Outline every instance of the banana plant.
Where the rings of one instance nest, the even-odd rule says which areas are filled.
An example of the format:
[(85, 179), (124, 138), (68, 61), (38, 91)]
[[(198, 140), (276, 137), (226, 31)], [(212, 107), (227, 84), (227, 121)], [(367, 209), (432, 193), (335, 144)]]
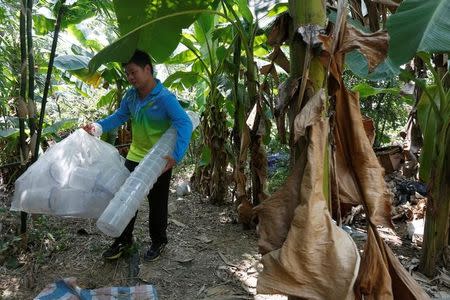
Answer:
[[(266, 122), (264, 113), (264, 104), (262, 100), (262, 91), (259, 90), (258, 85), (259, 79), (258, 74), (258, 70), (255, 59), (255, 45), (259, 27), (250, 10), (247, 1), (223, 1), (223, 5), (227, 12), (233, 19), (236, 25), (245, 58), (243, 65), (245, 72), (244, 82), (246, 87), (245, 99), (243, 111), (237, 113), (239, 124), (236, 126), (241, 129), (241, 135), (240, 150), (235, 165), (235, 179), (237, 186), (237, 199), (239, 219), (244, 226), (252, 226), (253, 214), (251, 207), (259, 204), (267, 197), (266, 193), (267, 171), (267, 159), (263, 145), (263, 139), (266, 130), (265, 126)], [(251, 195), (246, 194), (247, 186), (245, 172), (248, 150), (250, 153)]]
[[(263, 126), (264, 122), (263, 105), (257, 85), (259, 80), (255, 60), (255, 48), (262, 42), (257, 39), (258, 27), (255, 21), (246, 1), (222, 1), (223, 11), (231, 25), (217, 29), (215, 35), (223, 37), (225, 32), (229, 33), (228, 38), (230, 45), (228, 52), (233, 51), (233, 61), (227, 61), (232, 67), (231, 72), (233, 76), (230, 80), (230, 89), (233, 99), (234, 109), (229, 111), (234, 120), (233, 137), (235, 145), (238, 149), (235, 153), (234, 172), (236, 187), (236, 204), (240, 221), (246, 227), (251, 225), (252, 219), (251, 207), (260, 203), (265, 197), (267, 173), (267, 163), (262, 142), (265, 132)], [(251, 193), (247, 194), (247, 181), (245, 169), (249, 148), (250, 150), (250, 170), (252, 186)], [(247, 124), (246, 119), (250, 116), (252, 109), (254, 113), (251, 120)], [(245, 77), (240, 78), (241, 70), (245, 70)]]
[[(181, 41), (187, 49), (182, 55), (189, 60), (189, 56), (184, 55), (188, 53), (194, 56), (191, 62), (193, 71), (203, 80), (197, 85), (199, 109), (202, 113), (201, 138), (204, 144), (203, 159), (196, 169), (194, 179), (196, 186), (209, 196), (210, 202), (217, 204), (223, 204), (226, 198), (227, 184), (224, 180), (230, 152), (227, 149), (228, 127), (226, 104), (229, 87), (225, 62), (231, 51), (231, 45), (218, 38), (214, 33), (219, 17), (211, 14), (201, 14), (194, 24), (192, 34), (185, 34)], [(176, 72), (169, 79), (173, 84), (173, 79), (178, 76)], [(178, 73), (181, 77), (186, 73)], [(170, 85), (167, 79), (165, 84)]]
[(419, 175), (420, 179), (428, 184), (428, 198), (425, 223), (423, 253), (421, 259), (421, 268), (425, 274), (432, 275), (436, 273), (436, 264), (444, 262), (443, 257), (448, 242), (449, 228), (449, 222), (448, 215), (450, 212), (450, 184), (448, 181), (450, 174), (449, 166), (450, 162), (450, 86), (445, 84), (445, 78), (437, 72), (431, 62), (429, 54), (419, 53), (419, 57), (425, 62), (427, 69), (431, 71), (433, 82), (421, 87), (424, 92), (418, 102), (417, 109), (419, 124), (422, 131), (424, 142), (420, 159), (420, 164)]
[(207, 14), (202, 14), (194, 24), (192, 32), (183, 34), (181, 42), (186, 49), (175, 55), (165, 63), (170, 64), (189, 64), (192, 70), (175, 72), (166, 79), (165, 85), (181, 91), (188, 89), (196, 90), (196, 109), (202, 113), (202, 136), (203, 146), (201, 158), (194, 175), (194, 185), (208, 195), (212, 203), (220, 204), (225, 202), (228, 183), (223, 180), (226, 176), (226, 169), (231, 153), (228, 143), (229, 127), (233, 123), (227, 120), (232, 118), (236, 104), (236, 98), (232, 97), (233, 91), (230, 74), (235, 70), (239, 70), (240, 58), (240, 51), (237, 55), (238, 59), (237, 66), (232, 64), (228, 59), (231, 55), (238, 40), (233, 33), (233, 25), (221, 26), (223, 19), (217, 15)]
[[(424, 147), (420, 157), (421, 164), (419, 173), (421, 179), (428, 184), (428, 197), (424, 235), (424, 243), (420, 266), (421, 271), (425, 274), (430, 276), (436, 273), (436, 264), (445, 261), (443, 257), (448, 243), (449, 227), (450, 199), (449, 165), (450, 161), (450, 89), (445, 78), (449, 74), (439, 74), (429, 59), (433, 55), (450, 52), (450, 21), (448, 17), (450, 10), (450, 2), (445, 0), (426, 1), (414, 0), (405, 0), (388, 20), (387, 27), (390, 37), (389, 56), (398, 66), (411, 60), (416, 53), (425, 63), (432, 76), (432, 84), (426, 83), (416, 78), (413, 80), (421, 86), (424, 92), (417, 106), (419, 121), (424, 140)], [(417, 18), (418, 13), (421, 17)]]

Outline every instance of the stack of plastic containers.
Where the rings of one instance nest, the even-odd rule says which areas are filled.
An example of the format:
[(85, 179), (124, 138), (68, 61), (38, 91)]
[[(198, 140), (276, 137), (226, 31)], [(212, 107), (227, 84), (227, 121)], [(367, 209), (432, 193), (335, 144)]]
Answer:
[[(170, 127), (148, 153), (130, 175), (111, 201), (97, 221), (97, 227), (106, 234), (113, 237), (118, 237), (122, 232), (135, 214), (141, 203), (155, 183), (166, 165), (167, 161), (163, 156), (170, 155), (173, 151), (177, 136), (176, 128)], [(188, 114), (191, 120), (193, 126), (193, 130), (199, 125), (199, 119), (197, 114), (189, 111)]]

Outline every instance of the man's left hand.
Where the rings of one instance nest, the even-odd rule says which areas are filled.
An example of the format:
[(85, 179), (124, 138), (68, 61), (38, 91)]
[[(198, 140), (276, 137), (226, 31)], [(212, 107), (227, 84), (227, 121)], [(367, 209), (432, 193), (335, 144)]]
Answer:
[(164, 173), (172, 168), (176, 163), (175, 159), (172, 157), (168, 155), (163, 157), (165, 158), (164, 159), (168, 160), (167, 161), (166, 167), (164, 168), (163, 173)]

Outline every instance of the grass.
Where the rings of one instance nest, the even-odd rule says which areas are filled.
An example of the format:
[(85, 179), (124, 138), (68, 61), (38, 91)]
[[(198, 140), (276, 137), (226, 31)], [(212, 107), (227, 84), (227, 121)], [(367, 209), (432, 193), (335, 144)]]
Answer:
[(268, 178), (268, 190), (270, 194), (274, 193), (278, 188), (284, 184), (289, 174), (289, 169), (287, 165), (280, 165), (276, 170), (273, 174), (273, 175)]

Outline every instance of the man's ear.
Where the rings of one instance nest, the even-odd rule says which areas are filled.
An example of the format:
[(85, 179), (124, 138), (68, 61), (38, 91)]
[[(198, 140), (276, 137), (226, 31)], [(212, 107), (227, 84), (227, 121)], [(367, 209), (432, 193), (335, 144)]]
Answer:
[(147, 64), (146, 66), (145, 64), (145, 71), (147, 71), (151, 74), (149, 75), (153, 75), (153, 71), (151, 66)]

